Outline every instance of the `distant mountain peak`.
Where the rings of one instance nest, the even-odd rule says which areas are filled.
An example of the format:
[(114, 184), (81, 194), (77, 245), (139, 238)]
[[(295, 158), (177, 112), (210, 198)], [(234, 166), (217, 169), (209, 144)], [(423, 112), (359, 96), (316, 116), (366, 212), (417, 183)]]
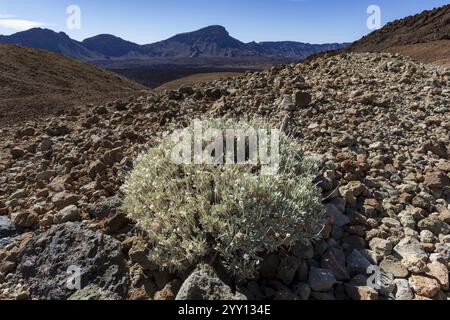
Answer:
[(16, 33), (19, 34), (50, 34), (54, 35), (58, 34), (58, 33), (50, 29), (38, 27), (36, 27), (23, 31)]
[(98, 53), (90, 51), (79, 43), (78, 41), (71, 39), (65, 32), (56, 32), (50, 29), (42, 28), (33, 28), (28, 30), (16, 33), (9, 36), (1, 36), (0, 39), (2, 43), (26, 46), (38, 49), (45, 50), (63, 55), (89, 60), (90, 59), (97, 59), (102, 57)]
[(84, 42), (96, 39), (107, 39), (116, 40), (120, 40), (127, 41), (117, 36), (115, 36), (111, 34), (99, 34), (92, 37), (88, 38), (82, 41)]
[(39, 39), (53, 39), (53, 40), (57, 38), (71, 41), (70, 37), (64, 32), (57, 32), (53, 30), (46, 28), (37, 27), (22, 31), (12, 35), (12, 37), (23, 37), (27, 38), (27, 37)]
[(183, 42), (187, 39), (227, 39), (231, 38), (229, 33), (224, 26), (217, 25), (212, 25), (200, 29), (195, 31), (182, 33), (176, 35), (167, 40), (179, 40)]
[(96, 36), (86, 39), (82, 41), (82, 45), (88, 49), (92, 51), (101, 53), (107, 57), (119, 57), (124, 56), (130, 53), (139, 51), (139, 46), (135, 43), (128, 41), (116, 36), (108, 34), (101, 34)]
[(228, 31), (227, 31), (225, 27), (218, 25), (211, 25), (198, 30), (191, 33), (198, 33), (213, 34), (219, 36), (228, 36), (230, 35)]

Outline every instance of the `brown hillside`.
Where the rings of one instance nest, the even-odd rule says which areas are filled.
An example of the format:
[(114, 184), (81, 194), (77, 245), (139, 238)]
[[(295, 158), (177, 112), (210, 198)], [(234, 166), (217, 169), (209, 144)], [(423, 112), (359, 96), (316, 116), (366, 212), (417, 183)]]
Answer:
[(450, 5), (423, 12), (419, 14), (391, 22), (381, 29), (374, 32), (354, 43), (348, 50), (359, 52), (392, 52), (404, 54), (423, 62), (429, 63), (448, 64), (450, 57), (448, 47), (450, 39)]
[(0, 45), (0, 125), (16, 121), (54, 114), (70, 107), (92, 103), (97, 103), (137, 94), (146, 88), (123, 77), (101, 69), (90, 64), (44, 51), (13, 45)]
[(395, 53), (399, 53), (410, 57), (416, 60), (426, 63), (433, 63), (437, 65), (446, 66), (450, 66), (450, 40), (443, 40), (439, 41), (435, 41), (427, 43), (412, 44), (410, 45), (395, 46), (387, 49), (387, 52)]

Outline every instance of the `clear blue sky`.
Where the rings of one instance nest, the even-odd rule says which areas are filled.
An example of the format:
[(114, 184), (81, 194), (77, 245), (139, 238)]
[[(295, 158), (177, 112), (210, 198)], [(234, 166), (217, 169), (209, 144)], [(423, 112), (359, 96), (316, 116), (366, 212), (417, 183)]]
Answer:
[[(316, 43), (333, 42), (348, 42), (356, 40), (369, 32), (366, 23), (368, 16), (366, 12), (368, 5), (380, 5), (383, 25), (390, 21), (449, 3), (449, 1), (433, 0), (127, 0), (0, 0), (0, 34), (10, 34), (34, 26), (42, 26), (58, 31), (64, 31), (74, 38), (79, 40), (101, 33), (109, 33), (141, 44), (159, 41), (181, 32), (192, 31), (208, 25), (219, 24), (225, 26), (233, 36), (245, 42), (256, 41), (270, 41), (289, 40)], [(66, 10), (69, 5), (78, 5), (81, 10), (81, 30), (67, 30), (66, 23), (68, 16)]]

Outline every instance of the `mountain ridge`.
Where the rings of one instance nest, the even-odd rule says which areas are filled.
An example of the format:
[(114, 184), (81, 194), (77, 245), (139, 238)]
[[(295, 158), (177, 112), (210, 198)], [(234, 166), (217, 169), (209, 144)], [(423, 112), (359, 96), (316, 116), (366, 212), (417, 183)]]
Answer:
[(85, 39), (81, 42), (83, 46), (92, 51), (97, 52), (105, 56), (115, 57), (119, 57), (128, 54), (129, 52), (138, 51), (140, 46), (137, 44), (109, 34), (101, 34), (96, 36)]
[(13, 34), (9, 36), (0, 36), (0, 43), (16, 44), (44, 50), (89, 61), (110, 59), (149, 58), (175, 58), (208, 57), (281, 57), (295, 59), (302, 59), (314, 53), (342, 48), (348, 45), (335, 43), (327, 44), (313, 44), (290, 41), (269, 41), (257, 43), (253, 42), (246, 43), (232, 37), (225, 27), (217, 25), (212, 25), (195, 31), (177, 34), (165, 40), (149, 44), (140, 45), (110, 34), (102, 34), (79, 41), (72, 39), (62, 31), (58, 33), (49, 29), (35, 28)]
[(352, 44), (349, 49), (357, 51), (380, 51), (395, 46), (429, 42), (443, 40), (450, 40), (450, 4), (430, 10), (426, 10), (420, 13), (390, 22), (382, 28), (371, 33)]
[(9, 36), (0, 35), (0, 43), (5, 44), (10, 44), (30, 47), (35, 49), (39, 49), (61, 54), (61, 55), (70, 56), (76, 58), (81, 58), (85, 60), (89, 60), (99, 58), (98, 54), (91, 51), (86, 48), (79, 42), (70, 38), (66, 33), (62, 32), (58, 33), (50, 29), (38, 28), (33, 28), (23, 32), (19, 32)]

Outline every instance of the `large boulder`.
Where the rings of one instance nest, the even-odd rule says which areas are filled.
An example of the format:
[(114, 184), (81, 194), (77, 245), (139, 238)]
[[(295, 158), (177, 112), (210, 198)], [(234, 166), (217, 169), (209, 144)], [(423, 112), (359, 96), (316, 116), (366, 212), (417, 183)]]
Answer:
[[(22, 280), (30, 287), (30, 292), (34, 298), (42, 299), (61, 300), (67, 299), (78, 290), (94, 285), (98, 288), (126, 299), (128, 293), (129, 281), (125, 257), (122, 252), (121, 243), (109, 236), (83, 228), (81, 224), (72, 222), (54, 226), (47, 231), (34, 236), (26, 245), (20, 257), (15, 276), (18, 281)], [(77, 284), (76, 271), (79, 270), (79, 287)]]
[(442, 172), (438, 171), (430, 171), (432, 172), (428, 172), (425, 176), (424, 184), (430, 188), (440, 188), (449, 187), (450, 185), (450, 179), (447, 175)]
[(69, 205), (71, 206), (66, 207), (55, 214), (54, 219), (55, 224), (60, 224), (68, 222), (75, 222), (81, 220), (81, 215), (78, 208), (74, 205)]
[(325, 292), (330, 291), (337, 282), (337, 281), (332, 271), (327, 269), (323, 269), (312, 267), (310, 271), (309, 277), (309, 281), (312, 289), (315, 291), (320, 292)]
[(234, 293), (231, 288), (220, 279), (211, 266), (202, 264), (198, 266), (194, 272), (189, 276), (183, 284), (175, 300), (246, 300), (245, 296), (239, 293)]
[(14, 224), (18, 227), (26, 228), (30, 228), (34, 226), (38, 221), (38, 217), (37, 213), (31, 210), (24, 210), (26, 211), (21, 211), (12, 213), (11, 215), (11, 219)]
[(117, 209), (121, 206), (122, 202), (122, 200), (117, 196), (113, 197), (111, 197), (97, 203), (88, 205), (87, 210), (91, 217), (98, 219), (103, 219), (111, 215), (111, 213), (115, 213)]

